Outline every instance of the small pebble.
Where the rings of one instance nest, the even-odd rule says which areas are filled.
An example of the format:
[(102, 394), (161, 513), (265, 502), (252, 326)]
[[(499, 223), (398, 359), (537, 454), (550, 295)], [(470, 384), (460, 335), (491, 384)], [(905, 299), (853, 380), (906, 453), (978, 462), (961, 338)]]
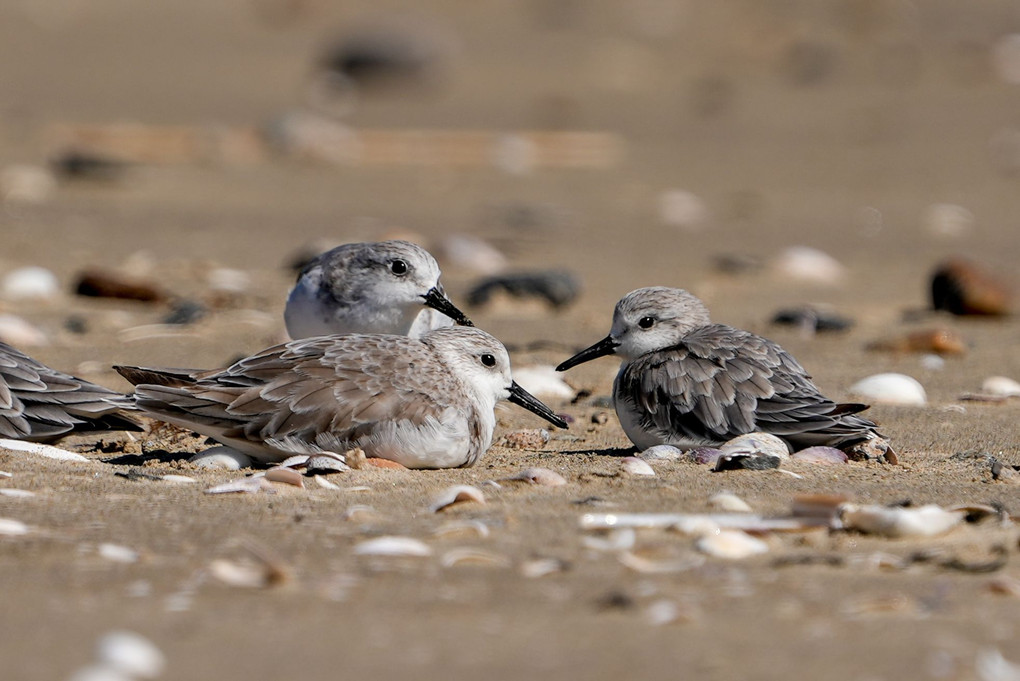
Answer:
[(170, 312), (159, 323), (173, 325), (183, 325), (192, 324), (202, 319), (206, 314), (207, 310), (202, 304), (195, 301), (185, 300), (175, 302)]
[(771, 324), (790, 326), (815, 332), (843, 331), (852, 327), (854, 323), (852, 319), (839, 315), (830, 309), (809, 305), (796, 308), (788, 308), (777, 311), (771, 320)]
[(580, 282), (571, 272), (560, 270), (500, 274), (488, 277), (472, 287), (467, 296), (467, 303), (472, 306), (486, 305), (496, 292), (504, 292), (515, 298), (536, 298), (546, 301), (552, 308), (563, 308), (575, 301), (581, 290)]
[(706, 447), (701, 447), (690, 450), (687, 454), (695, 463), (705, 465), (716, 465), (723, 453), (721, 449)]
[(931, 276), (931, 300), (933, 309), (946, 311), (954, 315), (1003, 316), (1010, 312), (1012, 297), (1010, 288), (1000, 279), (975, 263), (958, 258), (942, 262)]
[(597, 412), (591, 416), (591, 423), (595, 425), (603, 425), (607, 423), (609, 419), (609, 415), (605, 412)]
[(897, 373), (884, 373), (870, 376), (857, 382), (849, 388), (849, 393), (875, 403), (902, 406), (922, 406), (926, 404), (927, 400), (925, 391), (921, 383), (909, 376)]

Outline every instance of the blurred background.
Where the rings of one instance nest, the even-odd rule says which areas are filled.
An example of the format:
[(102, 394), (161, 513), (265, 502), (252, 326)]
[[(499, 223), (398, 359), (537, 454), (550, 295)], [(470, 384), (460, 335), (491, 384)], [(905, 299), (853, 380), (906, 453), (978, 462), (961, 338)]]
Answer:
[[(967, 255), (1000, 274), (1014, 271), (1018, 248), (1014, 223), (1020, 204), (1020, 13), (1014, 2), (910, 2), (903, 0), (634, 0), (626, 2), (551, 0), (404, 3), (291, 0), (136, 2), (125, 0), (8, 0), (0, 5), (0, 189), (3, 193), (1, 273), (30, 264), (48, 268), (68, 293), (84, 268), (94, 266), (158, 278), (176, 295), (193, 298), (209, 287), (210, 272), (240, 272), (232, 286), (256, 297), (234, 307), (257, 307), (276, 320), (293, 275), (287, 266), (314, 251), (347, 241), (409, 235), (438, 253), (454, 298), (461, 300), (477, 277), (505, 269), (567, 267), (583, 288), (580, 324), (604, 327), (613, 301), (642, 284), (691, 287), (726, 321), (754, 326), (781, 302), (830, 301), (866, 318), (874, 306), (924, 307), (930, 271), (947, 255)], [(719, 272), (759, 272), (792, 246), (809, 246), (837, 259), (839, 287), (828, 274), (783, 280), (718, 278)], [(525, 338), (559, 333), (525, 321), (496, 331)], [(47, 308), (7, 297), (7, 311), (45, 317)], [(271, 339), (276, 327), (247, 340), (249, 351)]]

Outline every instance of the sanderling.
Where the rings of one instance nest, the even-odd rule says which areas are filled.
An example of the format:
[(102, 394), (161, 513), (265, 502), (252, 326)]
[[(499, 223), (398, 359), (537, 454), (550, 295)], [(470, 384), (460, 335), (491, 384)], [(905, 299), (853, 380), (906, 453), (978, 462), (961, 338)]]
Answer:
[(285, 321), (289, 335), (295, 339), (317, 336), (362, 333), (398, 334), (419, 337), (431, 330), (457, 324), (472, 326), (471, 322), (447, 297), (439, 281), (440, 269), (434, 258), (420, 246), (404, 241), (387, 241), (375, 243), (358, 243), (339, 246), (319, 256), (306, 265), (289, 295), (285, 311)]
[(682, 289), (651, 287), (630, 292), (617, 303), (609, 336), (558, 365), (560, 372), (603, 355), (618, 354), (623, 360), (613, 388), (614, 406), (627, 437), (641, 450), (660, 444), (688, 447), (716, 445), (744, 433), (762, 431), (781, 437), (795, 449), (816, 445), (846, 448), (862, 442), (881, 440), (874, 423), (855, 414), (867, 408), (867, 404), (837, 404), (821, 395), (801, 365), (777, 344), (749, 332), (710, 322), (708, 310), (699, 299)]
[(418, 339), (395, 335), (352, 335), (309, 338), (272, 347), (222, 370), (203, 372), (116, 367), (136, 388), (136, 405), (155, 418), (197, 431), (267, 464), (298, 454), (337, 453), (359, 446), (368, 457), (388, 459), (410, 468), (442, 468), (472, 465), (490, 447), (495, 423), (494, 406), (504, 398), (565, 429), (568, 424), (512, 380), (508, 353), (501, 343), (480, 329), (450, 326), (430, 332)]
[(4, 343), (0, 343), (0, 437), (41, 442), (51, 441), (73, 431), (106, 430), (139, 430), (139, 424), (117, 411), (135, 409), (132, 398), (114, 391), (50, 368)]

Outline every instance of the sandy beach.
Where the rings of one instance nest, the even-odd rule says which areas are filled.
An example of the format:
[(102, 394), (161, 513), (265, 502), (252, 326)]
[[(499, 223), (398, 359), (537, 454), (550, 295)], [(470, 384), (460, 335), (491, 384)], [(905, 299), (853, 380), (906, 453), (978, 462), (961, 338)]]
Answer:
[[(784, 471), (715, 471), (686, 461), (654, 463), (655, 476), (629, 476), (620, 461), (634, 452), (608, 402), (618, 361), (599, 358), (564, 375), (581, 399), (543, 398), (574, 422), (537, 449), (506, 446), (505, 435), (548, 425), (513, 405), (499, 408), (495, 444), (474, 468), (438, 471), (355, 469), (300, 488), (274, 482), (271, 493), (210, 495), (203, 490), (245, 474), (199, 469), (184, 460), (206, 440), (172, 433), (72, 436), (56, 444), (88, 459), (63, 462), (0, 448), (0, 489), (27, 490), (34, 496), (0, 495), (0, 517), (25, 524), (27, 533), (0, 537), (0, 649), (5, 679), (62, 679), (93, 662), (95, 642), (108, 631), (129, 630), (147, 637), (166, 657), (161, 679), (379, 678), (909, 679), (1006, 681), (1020, 664), (1019, 486), (993, 478), (990, 458), (1020, 466), (1019, 401), (965, 402), (992, 375), (1020, 380), (1017, 316), (974, 318), (928, 312), (930, 274), (948, 257), (965, 257), (1016, 291), (1020, 202), (1020, 52), (1016, 9), (997, 2), (612, 2), (375, 3), (269, 0), (157, 3), (57, 1), (0, 5), (0, 279), (22, 266), (44, 266), (59, 280), (59, 293), (40, 302), (0, 294), (0, 314), (17, 316), (39, 331), (39, 344), (11, 343), (52, 367), (127, 392), (111, 364), (215, 368), (286, 339), (282, 314), (296, 256), (317, 245), (408, 236), (438, 254), (449, 297), (510, 349), (514, 366), (555, 365), (608, 333), (614, 302), (641, 285), (683, 286), (705, 300), (715, 320), (767, 336), (795, 355), (828, 397), (847, 402), (851, 384), (874, 373), (901, 372), (922, 382), (928, 397), (924, 407), (873, 406), (868, 412), (898, 451), (901, 463), (783, 464)], [(859, 504), (992, 505), (1000, 514), (932, 538), (894, 538), (827, 529), (763, 535), (768, 552), (737, 561), (704, 555), (691, 536), (665, 529), (606, 536), (580, 527), (585, 513), (710, 513), (709, 497), (731, 491), (764, 516), (786, 516), (799, 495), (841, 495)], [(450, 235), (477, 236), (505, 256), (507, 271), (563, 269), (578, 277), (582, 294), (566, 308), (502, 296), (479, 308), (464, 301), (485, 272), (443, 253)], [(321, 57), (331, 47), (367, 34), (425, 47), (422, 70), (323, 99)], [(157, 304), (76, 296), (75, 281), (89, 267), (146, 280), (168, 294)], [(919, 353), (870, 351), (869, 344), (925, 329), (944, 329), (964, 339), (965, 351), (938, 362)], [(855, 323), (847, 331), (813, 334), (769, 322), (779, 309), (822, 303)], [(829, 282), (792, 277), (779, 256), (794, 245), (820, 249), (842, 266)], [(112, 169), (73, 176), (51, 170), (71, 141), (114, 162)], [(389, 558), (357, 554), (362, 542), (389, 534), (420, 540), (430, 555)], [(475, 485), (487, 500), (430, 512), (435, 497), (452, 484)], [(550, 488), (506, 480), (530, 466), (556, 470), (567, 484)], [(203, 314), (189, 325), (162, 324), (182, 300), (200, 304)], [(255, 578), (252, 587), (217, 578), (226, 563)], [(330, 158), (319, 152), (354, 132), (359, 143)], [(99, 129), (115, 139), (89, 149), (82, 135)]]

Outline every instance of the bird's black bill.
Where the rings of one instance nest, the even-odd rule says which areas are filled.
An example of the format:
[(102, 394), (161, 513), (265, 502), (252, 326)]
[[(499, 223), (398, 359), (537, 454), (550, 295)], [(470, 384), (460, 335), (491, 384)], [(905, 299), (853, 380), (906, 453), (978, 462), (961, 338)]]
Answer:
[(608, 336), (602, 340), (561, 363), (556, 368), (557, 371), (565, 371), (575, 366), (599, 357), (614, 354), (619, 343), (610, 336)]
[(438, 311), (453, 319), (456, 324), (470, 327), (474, 326), (470, 319), (451, 302), (439, 288), (433, 287), (423, 296), (425, 305)]
[(560, 428), (568, 429), (568, 424), (548, 407), (521, 387), (514, 381), (509, 390), (510, 394), (508, 401), (518, 405), (539, 416)]

